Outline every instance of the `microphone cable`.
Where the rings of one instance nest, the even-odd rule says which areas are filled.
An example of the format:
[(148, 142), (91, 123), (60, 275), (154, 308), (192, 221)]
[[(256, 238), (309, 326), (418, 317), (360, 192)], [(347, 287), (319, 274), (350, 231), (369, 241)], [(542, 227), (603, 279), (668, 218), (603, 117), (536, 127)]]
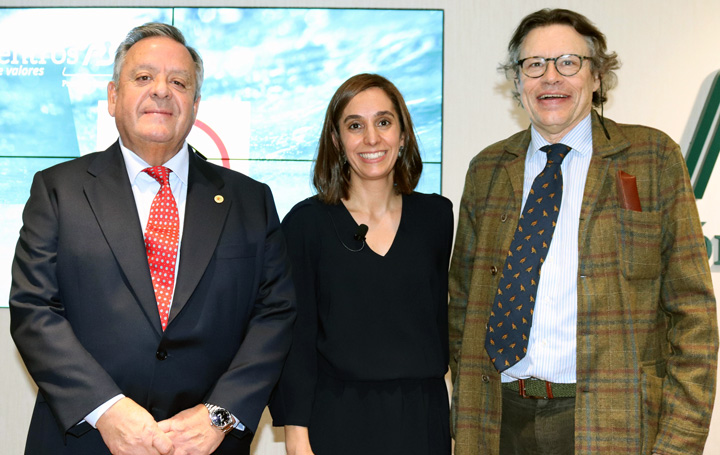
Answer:
[(364, 224), (360, 224), (357, 229), (354, 235), (354, 239), (357, 241), (362, 241), (362, 246), (358, 249), (353, 249), (347, 246), (343, 241), (340, 235), (336, 224), (332, 215), (328, 208), (328, 214), (330, 218), (334, 228), (337, 237), (340, 242), (348, 251), (353, 252), (360, 252), (364, 247), (366, 243), (365, 241), (366, 235), (368, 231), (368, 226)]

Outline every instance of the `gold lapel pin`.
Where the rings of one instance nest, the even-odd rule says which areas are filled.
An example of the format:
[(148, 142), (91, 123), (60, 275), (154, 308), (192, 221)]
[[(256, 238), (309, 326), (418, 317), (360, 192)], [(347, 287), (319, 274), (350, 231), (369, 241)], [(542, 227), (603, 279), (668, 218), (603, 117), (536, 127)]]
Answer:
[(224, 197), (221, 195), (217, 195), (214, 197), (214, 201), (219, 204), (220, 204), (224, 201)]

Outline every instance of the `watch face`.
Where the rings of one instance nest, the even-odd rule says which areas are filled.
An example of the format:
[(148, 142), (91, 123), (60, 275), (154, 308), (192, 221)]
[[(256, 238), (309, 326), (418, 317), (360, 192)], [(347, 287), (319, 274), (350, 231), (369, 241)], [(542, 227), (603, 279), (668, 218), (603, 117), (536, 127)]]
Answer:
[(232, 422), (232, 418), (230, 412), (224, 409), (220, 408), (221, 409), (216, 409), (210, 413), (210, 417), (213, 425), (217, 427), (222, 428), (226, 426)]

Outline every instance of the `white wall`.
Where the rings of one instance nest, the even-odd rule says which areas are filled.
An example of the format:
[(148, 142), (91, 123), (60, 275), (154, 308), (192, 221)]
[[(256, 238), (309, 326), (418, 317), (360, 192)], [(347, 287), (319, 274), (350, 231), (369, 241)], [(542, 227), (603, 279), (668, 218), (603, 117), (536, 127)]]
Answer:
[[(443, 157), (443, 193), (458, 206), (468, 161), (482, 148), (527, 126), (528, 120), (509, 97), (510, 86), (496, 70), (497, 63), (502, 60), (510, 35), (523, 16), (542, 7), (565, 7), (585, 14), (607, 35), (609, 48), (617, 52), (624, 65), (619, 72), (619, 85), (612, 93), (604, 114), (617, 121), (649, 125), (665, 131), (685, 148), (689, 142), (709, 84), (709, 76), (720, 68), (720, 1), (714, 0), (584, 0), (545, 1), (535, 0), (344, 0), (228, 1), (214, 0), (212, 6), (243, 6), (423, 8), (445, 9), (445, 39)], [(34, 387), (19, 359), (8, 333), (9, 318), (7, 309), (0, 309), (0, 362), (3, 372), (0, 376), (0, 452), (10, 454), (21, 454), (33, 402)], [(0, 6), (198, 6), (197, 1), (58, 1), (0, 0)], [(711, 206), (718, 204), (708, 196), (720, 192), (720, 177), (711, 180), (704, 200), (698, 202), (707, 238), (720, 233), (720, 213)], [(266, 414), (254, 446), (254, 453), (265, 455), (284, 454), (281, 431), (271, 429)], [(720, 419), (717, 411), (712, 424), (704, 455), (720, 455)], [(716, 290), (720, 290), (720, 267), (712, 266)], [(720, 407), (720, 397), (715, 406)]]

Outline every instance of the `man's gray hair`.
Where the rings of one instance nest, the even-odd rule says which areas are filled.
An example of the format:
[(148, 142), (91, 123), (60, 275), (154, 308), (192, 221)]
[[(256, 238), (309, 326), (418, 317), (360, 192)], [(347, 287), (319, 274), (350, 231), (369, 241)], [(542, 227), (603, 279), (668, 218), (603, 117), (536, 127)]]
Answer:
[(170, 38), (184, 46), (190, 54), (195, 65), (195, 88), (194, 101), (200, 97), (204, 74), (204, 68), (202, 59), (195, 49), (187, 45), (184, 37), (180, 30), (171, 25), (157, 22), (150, 22), (134, 28), (129, 32), (124, 40), (118, 47), (115, 54), (113, 77), (113, 82), (118, 88), (120, 75), (127, 53), (132, 46), (143, 39), (151, 37), (165, 37)]
[[(607, 101), (607, 94), (617, 83), (616, 69), (620, 67), (616, 52), (608, 52), (605, 35), (591, 22), (584, 16), (576, 12), (564, 9), (551, 9), (547, 8), (535, 12), (525, 17), (515, 31), (508, 46), (508, 55), (506, 61), (501, 64), (498, 69), (503, 72), (509, 80), (518, 80), (520, 71), (517, 63), (523, 42), (526, 37), (533, 29), (552, 25), (565, 25), (573, 27), (587, 42), (591, 59), (591, 72), (601, 79), (600, 93), (594, 91), (592, 101), (593, 105), (598, 107)], [(513, 92), (514, 98), (519, 102), (521, 97), (516, 88)]]

